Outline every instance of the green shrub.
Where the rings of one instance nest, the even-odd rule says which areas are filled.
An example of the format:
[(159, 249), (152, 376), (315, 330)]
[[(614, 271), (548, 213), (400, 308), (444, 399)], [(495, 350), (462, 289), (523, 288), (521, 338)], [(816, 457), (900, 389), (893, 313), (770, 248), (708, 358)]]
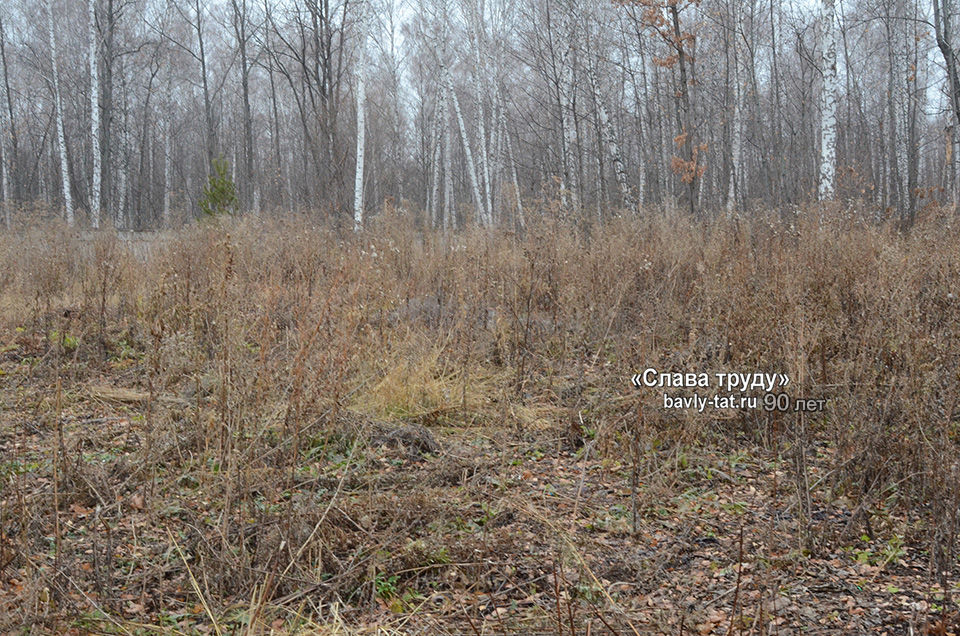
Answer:
[(233, 214), (237, 212), (239, 201), (235, 185), (230, 175), (229, 163), (222, 158), (213, 159), (212, 170), (199, 202), (200, 211), (204, 217), (215, 217), (225, 214)]

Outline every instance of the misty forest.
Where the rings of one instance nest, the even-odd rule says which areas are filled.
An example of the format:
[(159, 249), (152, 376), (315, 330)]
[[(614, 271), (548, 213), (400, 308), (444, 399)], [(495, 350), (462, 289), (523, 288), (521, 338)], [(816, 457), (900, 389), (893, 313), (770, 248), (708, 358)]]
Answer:
[(960, 6), (946, 0), (8, 0), (0, 4), (0, 632), (50, 634), (850, 634), (960, 634), (960, 50)]

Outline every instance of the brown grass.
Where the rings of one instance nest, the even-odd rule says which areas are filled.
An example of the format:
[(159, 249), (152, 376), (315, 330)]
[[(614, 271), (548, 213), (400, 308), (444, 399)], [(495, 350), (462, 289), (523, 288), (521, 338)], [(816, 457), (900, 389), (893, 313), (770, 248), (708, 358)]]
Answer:
[[(545, 520), (494, 474), (510, 472), (510, 458), (533, 451), (598, 462), (627, 488), (635, 470), (644, 489), (633, 503), (643, 518), (659, 499), (683, 490), (696, 458), (707, 452), (750, 453), (783, 463), (775, 500), (796, 519), (797, 549), (812, 554), (846, 545), (860, 536), (899, 538), (928, 551), (929, 579), (944, 586), (955, 569), (960, 495), (960, 236), (955, 217), (928, 218), (908, 234), (856, 222), (817, 222), (812, 214), (700, 225), (670, 216), (613, 221), (590, 232), (544, 220), (521, 235), (474, 231), (448, 237), (417, 234), (399, 217), (383, 217), (359, 237), (299, 221), (233, 221), (187, 229), (135, 255), (112, 234), (81, 241), (61, 228), (47, 227), (0, 238), (0, 350), (2, 358), (0, 564), (3, 568), (0, 629), (100, 629), (117, 632), (189, 629), (336, 633), (382, 626), (401, 632), (453, 623), (469, 634), (478, 614), (454, 601), (508, 554), (534, 555), (523, 536), (449, 529), (513, 511), (562, 566), (592, 576), (560, 530), (572, 522), (569, 509)], [(629, 376), (648, 367), (664, 371), (788, 373), (791, 395), (828, 398), (824, 413), (800, 415), (750, 410), (665, 412), (660, 389), (633, 389)], [(422, 426), (445, 450), (424, 455), (416, 440), (383, 434), (398, 423)], [(608, 594), (591, 602), (629, 634), (628, 622)], [(558, 614), (546, 610), (523, 624), (553, 630)], [(822, 522), (822, 505), (847, 511), (844, 524)], [(575, 619), (568, 596), (569, 623), (602, 625), (591, 609)], [(558, 571), (532, 586), (551, 595)], [(514, 632), (496, 613), (486, 630)], [(493, 508), (470, 488), (499, 493)]]

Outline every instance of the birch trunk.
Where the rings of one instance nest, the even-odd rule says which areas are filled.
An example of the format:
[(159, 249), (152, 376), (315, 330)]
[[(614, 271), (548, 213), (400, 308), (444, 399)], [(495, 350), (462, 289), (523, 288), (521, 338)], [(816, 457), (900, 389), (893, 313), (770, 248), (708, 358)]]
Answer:
[(573, 149), (576, 142), (576, 134), (573, 111), (574, 107), (573, 96), (575, 89), (573, 61), (573, 54), (574, 48), (572, 33), (569, 46), (561, 61), (562, 71), (560, 94), (561, 100), (561, 116), (564, 174), (564, 194), (569, 193), (573, 209), (579, 209), (579, 202), (576, 163), (573, 153)]
[(589, 63), (588, 68), (590, 86), (594, 94), (594, 99), (597, 108), (601, 134), (611, 160), (624, 205), (634, 213), (636, 213), (636, 204), (629, 187), (623, 161), (613, 128), (599, 85), (598, 79), (593, 65)]
[[(778, 22), (774, 10), (774, 0), (770, 0), (769, 7), (771, 58), (771, 78), (773, 97), (770, 101), (770, 109), (769, 116), (771, 123), (771, 133), (773, 137), (772, 148), (772, 182), (770, 186), (773, 202), (778, 205), (783, 197), (784, 157), (782, 150), (783, 145), (781, 93), (781, 86), (778, 56), (779, 47)], [(782, 216), (786, 211), (785, 206), (778, 206)]]
[(431, 229), (436, 229), (439, 216), (438, 208), (440, 181), (441, 174), (440, 169), (441, 141), (442, 134), (441, 129), (441, 113), (443, 109), (442, 90), (437, 97), (431, 135), (431, 184), (428, 193), (427, 210)]
[(951, 23), (952, 2), (948, 0), (933, 0), (935, 34), (938, 47), (944, 60), (948, 78), (948, 85), (950, 101), (956, 124), (960, 125), (960, 69), (958, 69), (958, 61), (953, 41)]
[(8, 159), (8, 150), (6, 146), (5, 135), (4, 116), (0, 113), (0, 188), (2, 188), (2, 192), (0, 192), (0, 205), (3, 211), (4, 225), (8, 231), (11, 226), (9, 208), (9, 181), (7, 161)]
[(128, 98), (127, 87), (123, 68), (121, 66), (121, 88), (122, 104), (120, 146), (120, 180), (117, 195), (117, 207), (115, 225), (117, 229), (129, 229), (129, 220), (127, 212), (127, 190), (129, 182), (129, 131)]
[[(696, 143), (694, 139), (693, 113), (691, 105), (687, 67), (688, 61), (683, 35), (680, 26), (680, 12), (675, 2), (668, 6), (673, 29), (674, 47), (677, 53), (678, 85), (675, 113), (680, 133), (683, 137), (682, 154), (690, 172), (686, 190), (687, 204), (691, 217), (695, 217), (698, 209), (697, 205), (700, 194), (701, 181), (698, 177), (699, 167), (694, 150)], [(689, 60), (692, 68), (692, 56)]]
[(499, 226), (503, 215), (502, 194), (503, 188), (502, 184), (503, 146), (503, 133), (498, 111), (499, 103), (494, 93), (491, 115), (491, 141), (490, 145), (492, 152), (490, 159), (491, 192), (490, 197), (491, 217), (494, 224)]
[[(9, 172), (10, 150), (7, 143), (7, 133), (9, 126), (7, 119), (7, 87), (7, 71), (5, 61), (5, 55), (0, 55), (0, 93), (4, 97), (0, 102), (0, 189), (0, 203), (2, 205), (5, 228), (9, 230), (11, 225), (10, 220), (9, 206), (11, 197)], [(2, 21), (0, 21), (0, 42), (2, 42)]]
[(47, 0), (48, 26), (48, 32), (52, 70), (52, 80), (54, 95), (54, 107), (56, 111), (57, 140), (60, 159), (63, 197), (66, 221), (69, 227), (74, 225), (74, 215), (64, 128), (62, 106), (60, 93), (56, 43), (53, 14), (52, 0)]
[[(3, 153), (4, 167), (7, 175), (7, 185), (4, 189), (4, 201), (8, 204), (5, 211), (5, 222), (8, 230), (10, 226), (10, 214), (9, 201), (18, 199), (19, 187), (16, 175), (18, 147), (17, 133), (13, 116), (13, 104), (10, 90), (9, 69), (7, 64), (5, 34), (3, 20), (0, 16), (0, 66), (2, 66), (2, 85), (4, 100), (0, 107), (3, 112), (0, 116), (0, 141), (3, 145)], [(13, 184), (11, 187), (9, 171), (14, 171)], [(9, 138), (9, 145), (6, 144)]]
[(483, 85), (486, 78), (485, 67), (482, 62), (481, 53), (484, 39), (483, 34), (483, 25), (482, 8), (480, 0), (476, 0), (472, 9), (472, 14), (474, 37), (474, 80), (475, 98), (477, 103), (476, 118), (476, 124), (478, 139), (477, 153), (482, 175), (484, 197), (482, 203), (484, 216), (488, 225), (492, 222), (491, 189), (489, 159), (485, 126), (484, 101)]
[(835, 183), (838, 87), (836, 19), (834, 4), (834, 0), (823, 0), (822, 4), (823, 16), (822, 50), (823, 72), (823, 79), (821, 123), (821, 144), (818, 197), (822, 201), (834, 199)]
[(363, 197), (364, 191), (363, 187), (364, 165), (365, 135), (365, 58), (366, 40), (365, 11), (366, 5), (361, 2), (359, 21), (359, 37), (360, 41), (358, 59), (356, 96), (357, 122), (356, 165), (354, 191), (354, 231), (361, 231), (363, 224)]
[[(640, 146), (638, 157), (639, 164), (638, 171), (639, 180), (637, 192), (638, 196), (638, 206), (642, 209), (646, 201), (647, 167), (650, 163), (648, 145), (653, 138), (650, 128), (650, 124), (644, 125), (644, 111), (647, 115), (647, 122), (651, 122), (650, 111), (651, 100), (649, 96), (645, 49), (643, 37), (638, 33), (640, 72), (640, 90), (638, 94), (636, 81), (634, 78), (634, 94), (637, 113), (638, 129), (637, 135)], [(659, 184), (656, 176), (658, 169), (654, 174), (654, 189), (659, 191)], [(653, 161), (655, 169), (659, 162)], [(641, 104), (645, 105), (643, 110)]]
[(7, 161), (8, 155), (8, 151), (6, 147), (5, 128), (5, 118), (2, 112), (0, 112), (0, 202), (5, 208), (9, 198), (9, 183)]
[(958, 131), (956, 127), (952, 127), (950, 144), (952, 143), (953, 152), (952, 157), (953, 161), (950, 175), (952, 183), (952, 206), (957, 207), (960, 203), (960, 136), (958, 136)]
[(731, 155), (728, 176), (728, 185), (726, 209), (728, 215), (732, 215), (737, 208), (738, 202), (741, 154), (741, 116), (740, 63), (738, 51), (736, 29), (740, 26), (735, 3), (732, 12), (732, 48), (731, 52), (732, 60), (732, 78), (731, 95), (732, 101), (731, 110), (730, 137)]
[(453, 106), (461, 136), (468, 173), (476, 206), (477, 219), (482, 226), (489, 226), (490, 222), (483, 207), (476, 169), (459, 102), (453, 87), (452, 76), (444, 66), (442, 71), (446, 80), (447, 91)]
[(114, 63), (118, 58), (115, 49), (115, 37), (120, 10), (116, 8), (114, 0), (105, 0), (102, 17), (101, 65), (98, 69), (98, 81), (101, 87), (100, 104), (100, 117), (101, 121), (100, 136), (101, 167), (100, 174), (100, 201), (106, 215), (111, 219), (115, 218), (115, 169), (114, 116), (115, 112), (114, 101)]
[(899, 94), (897, 79), (900, 71), (897, 57), (893, 52), (894, 31), (892, 21), (889, 17), (885, 22), (888, 43), (887, 50), (887, 89), (886, 112), (888, 120), (887, 138), (886, 142), (888, 159), (887, 163), (888, 171), (886, 181), (888, 185), (888, 205), (900, 214), (902, 210), (901, 181), (900, 159), (901, 155), (899, 142), (900, 120), (895, 101), (895, 97)]
[(443, 139), (443, 147), (444, 163), (443, 167), (444, 177), (444, 203), (442, 227), (445, 235), (451, 225), (452, 199), (452, 170), (451, 165), (452, 143), (449, 119), (449, 114), (445, 90), (441, 88), (442, 117)]
[(164, 158), (164, 169), (162, 217), (162, 229), (170, 228), (170, 199), (171, 167), (171, 132), (169, 119), (165, 119), (162, 126), (164, 137), (164, 144), (163, 148)]
[(96, 0), (88, 0), (88, 10), (89, 48), (88, 52), (90, 75), (90, 103), (91, 115), (90, 124), (92, 167), (90, 190), (90, 202), (91, 224), (94, 229), (99, 229), (101, 216), (101, 205), (100, 201), (101, 181), (100, 121), (99, 84), (97, 58), (96, 23)]

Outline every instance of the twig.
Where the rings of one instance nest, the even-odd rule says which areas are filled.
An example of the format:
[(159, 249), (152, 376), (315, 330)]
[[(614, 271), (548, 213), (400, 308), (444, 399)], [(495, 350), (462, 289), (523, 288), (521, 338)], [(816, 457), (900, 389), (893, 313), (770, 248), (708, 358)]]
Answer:
[(106, 611), (93, 599), (68, 575), (64, 572), (60, 570), (59, 574), (64, 578), (95, 608), (111, 623), (121, 630), (123, 633), (132, 635), (132, 633)]
[(463, 604), (461, 600), (457, 597), (457, 601), (467, 620), (471, 628), (476, 636), (481, 636), (479, 631), (470, 616)]
[(598, 618), (607, 628), (615, 636), (619, 636), (620, 632), (616, 630), (607, 622), (603, 616), (595, 606), (591, 604), (590, 607), (594, 613)]
[(557, 630), (558, 636), (563, 636), (563, 630), (561, 610), (560, 599), (560, 589), (557, 571), (557, 561), (555, 560), (553, 564), (553, 573), (554, 583), (555, 599)]
[(739, 535), (738, 565), (737, 578), (734, 595), (733, 607), (731, 611), (730, 621), (727, 632), (728, 636), (733, 633), (733, 626), (737, 611), (739, 600), (739, 595), (743, 566), (743, 527), (741, 524)]
[(222, 632), (207, 602), (205, 597), (199, 587), (199, 585), (179, 545), (169, 528), (165, 528), (169, 537), (185, 566), (192, 586), (200, 601), (207, 615), (210, 619), (218, 636), (222, 636)]
[[(557, 537), (566, 543), (571, 549), (573, 554), (580, 565), (589, 576), (597, 587), (603, 594), (611, 606), (616, 607), (616, 603), (607, 591), (579, 552), (567, 533), (557, 526), (550, 518), (543, 514), (527, 501), (526, 508), (529, 514), (534, 517), (553, 530)], [(629, 620), (625, 620), (635, 636), (641, 636), (635, 627)]]
[[(279, 576), (284, 577), (293, 566), (299, 559), (303, 552), (310, 543), (329, 513), (340, 493), (347, 475), (351, 470), (344, 470), (339, 481), (337, 488), (324, 511), (312, 530), (310, 534), (300, 547), (294, 557)], [(355, 451), (357, 444), (356, 439), (351, 447), (350, 453), (347, 459), (346, 466), (349, 466)]]
[[(570, 636), (575, 636), (575, 632), (573, 608), (573, 604), (568, 593), (567, 602), (567, 609), (570, 631)], [(563, 572), (562, 559), (559, 563), (559, 573), (564, 582), (565, 586), (570, 585)], [(559, 597), (558, 602), (559, 604)]]

